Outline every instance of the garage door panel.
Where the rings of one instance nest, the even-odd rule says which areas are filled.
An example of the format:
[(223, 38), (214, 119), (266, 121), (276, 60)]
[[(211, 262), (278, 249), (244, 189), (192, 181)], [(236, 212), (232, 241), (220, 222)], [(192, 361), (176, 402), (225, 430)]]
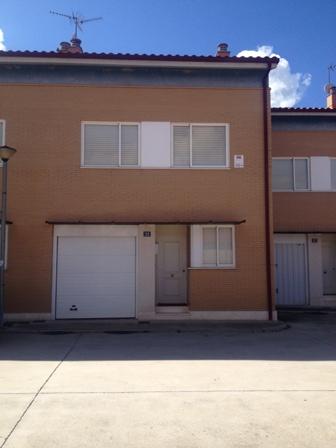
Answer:
[(59, 248), (61, 249), (60, 253), (64, 256), (78, 254), (76, 255), (87, 256), (95, 255), (104, 256), (102, 255), (110, 256), (113, 251), (114, 256), (123, 255), (135, 255), (135, 250), (134, 237), (61, 237), (59, 240)]
[(135, 269), (136, 241), (135, 237), (59, 237), (57, 253), (56, 308), (56, 318), (106, 318), (135, 317), (135, 284), (136, 278)]
[(112, 273), (135, 272), (134, 256), (102, 256), (92, 255), (83, 260), (84, 256), (75, 256), (59, 257), (59, 266), (58, 273), (66, 276), (71, 270), (71, 274), (86, 275), (97, 273)]
[[(79, 290), (78, 294), (97, 294), (102, 291), (107, 294), (110, 294), (112, 289), (114, 294), (129, 293), (134, 290), (134, 278), (130, 277), (128, 273), (121, 274), (105, 274), (86, 276), (88, 275), (76, 276), (76, 278), (70, 277), (69, 275), (60, 277), (58, 292), (61, 294), (74, 294)], [(77, 284), (81, 285), (80, 291)]]
[[(75, 297), (69, 297), (67, 301), (61, 302), (58, 305), (57, 317), (65, 319), (88, 318), (125, 318), (134, 317), (134, 311), (131, 316), (120, 308), (117, 308), (113, 306), (107, 306), (103, 303), (105, 297), (97, 296), (95, 301), (94, 310), (94, 317), (92, 314), (92, 300), (83, 296), (79, 306)], [(124, 309), (127, 307), (134, 309), (134, 302), (130, 300), (127, 302), (124, 297)]]

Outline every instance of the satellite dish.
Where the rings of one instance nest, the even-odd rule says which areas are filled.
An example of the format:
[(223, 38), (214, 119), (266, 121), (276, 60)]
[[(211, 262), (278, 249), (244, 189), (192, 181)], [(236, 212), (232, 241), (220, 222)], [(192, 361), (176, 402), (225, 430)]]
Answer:
[(328, 83), (324, 86), (324, 90), (326, 94), (327, 93), (328, 95), (332, 93), (332, 89), (336, 86), (332, 85), (334, 84)]

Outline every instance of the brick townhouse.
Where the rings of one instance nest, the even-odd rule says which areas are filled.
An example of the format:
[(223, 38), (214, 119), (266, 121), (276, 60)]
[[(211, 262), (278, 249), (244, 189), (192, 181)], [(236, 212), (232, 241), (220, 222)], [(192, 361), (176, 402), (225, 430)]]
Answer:
[[(296, 112), (270, 109), (268, 75), (277, 64), (277, 58), (249, 58), (230, 56), (226, 45), (219, 45), (216, 56), (168, 56), (84, 53), (78, 39), (62, 44), (57, 52), (0, 52), (0, 126), (2, 142), (15, 147), (19, 151), (9, 165), (8, 244), (6, 272), (5, 318), (9, 320), (100, 318), (134, 318), (139, 320), (172, 319), (276, 319), (275, 291), (279, 304), (292, 305), (293, 296), (279, 292), (280, 283), (292, 267), (274, 271), (289, 243), (301, 244), (304, 238), (306, 282), (310, 271), (319, 269), (315, 257), (309, 267), (307, 248), (322, 253), (327, 241), (333, 242), (333, 176), (329, 173), (329, 192), (316, 190), (322, 170), (334, 169), (336, 117), (332, 110)], [(286, 181), (290, 164), (299, 184), (303, 186), (307, 169), (307, 187), (303, 193), (295, 187), (274, 191), (272, 204), (271, 144), (274, 148), (273, 190), (278, 190)], [(324, 303), (316, 282), (306, 290), (305, 304)], [(273, 206), (276, 249), (276, 264), (273, 258)], [(322, 216), (313, 218), (320, 206)]]
[(323, 307), (336, 306), (336, 89), (330, 86), (326, 109), (272, 109), (273, 190), (273, 199), (275, 242), (276, 291), (278, 306), (312, 306)]

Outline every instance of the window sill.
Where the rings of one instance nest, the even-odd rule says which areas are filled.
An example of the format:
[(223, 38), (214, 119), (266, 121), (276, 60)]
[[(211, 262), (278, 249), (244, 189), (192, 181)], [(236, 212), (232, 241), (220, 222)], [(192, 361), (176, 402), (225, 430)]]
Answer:
[(188, 267), (188, 270), (237, 270), (237, 267), (235, 266), (204, 266), (200, 267)]
[(154, 166), (89, 166), (81, 165), (80, 168), (87, 169), (128, 169), (151, 170), (203, 170), (201, 171), (208, 170), (230, 170), (230, 167), (183, 167), (161, 166), (158, 167)]

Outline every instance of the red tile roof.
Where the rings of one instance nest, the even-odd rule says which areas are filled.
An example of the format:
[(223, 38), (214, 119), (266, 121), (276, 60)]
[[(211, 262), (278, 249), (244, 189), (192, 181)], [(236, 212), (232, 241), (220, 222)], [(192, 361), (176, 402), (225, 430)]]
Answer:
[(151, 61), (201, 62), (218, 62), (259, 63), (266, 63), (277, 64), (280, 60), (275, 57), (238, 57), (234, 56), (224, 57), (213, 56), (185, 55), (142, 54), (102, 53), (75, 53), (77, 54), (40, 51), (29, 51), (0, 51), (0, 59), (2, 56), (9, 57), (55, 58), (64, 59), (89, 59), (112, 60), (128, 60)]
[(336, 113), (336, 109), (326, 108), (322, 108), (312, 107), (308, 108), (282, 107), (274, 107), (271, 109), (272, 113)]

